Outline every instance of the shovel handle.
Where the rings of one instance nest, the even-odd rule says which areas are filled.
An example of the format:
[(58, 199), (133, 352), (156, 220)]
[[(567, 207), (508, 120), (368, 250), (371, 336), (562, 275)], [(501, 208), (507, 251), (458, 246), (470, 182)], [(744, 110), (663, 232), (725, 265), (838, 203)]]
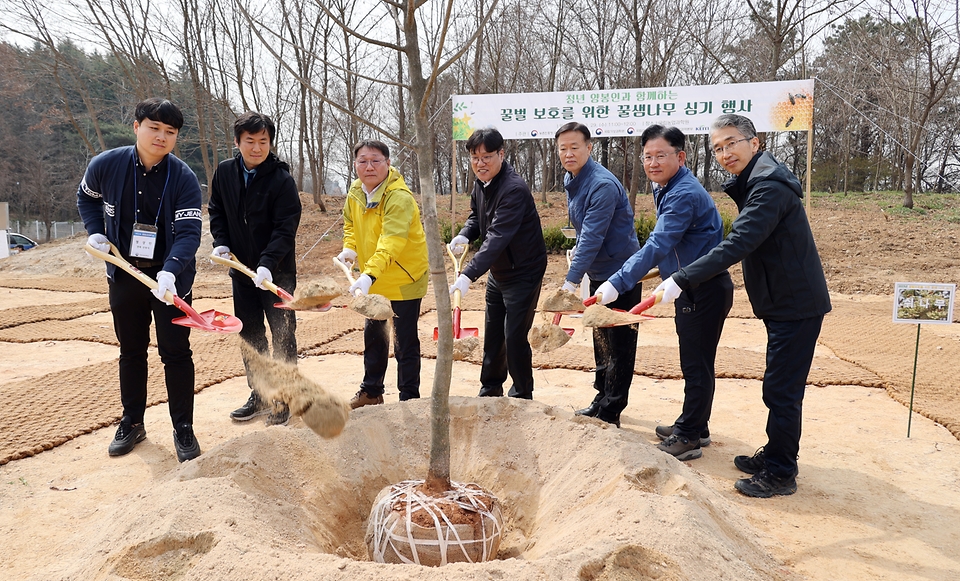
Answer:
[(583, 301), (583, 303), (585, 307), (590, 306), (596, 303), (598, 298), (597, 295), (592, 295)]
[[(159, 288), (159, 284), (153, 279), (145, 274), (125, 260), (119, 257), (119, 252), (113, 244), (108, 242), (111, 250), (110, 254), (101, 251), (93, 247), (89, 244), (85, 246), (85, 251), (91, 255), (111, 263), (117, 266), (153, 290)], [(194, 309), (181, 298), (168, 290), (164, 296), (165, 300), (173, 304), (190, 318), (202, 323), (206, 327), (207, 324), (195, 309)]]
[(639, 314), (657, 304), (661, 302), (663, 297), (663, 291), (655, 293), (629, 310), (630, 314)]
[[(215, 263), (235, 269), (253, 279), (256, 277), (256, 273), (241, 262), (235, 260), (235, 256), (231, 253), (229, 259), (216, 255), (211, 254), (209, 259)], [(275, 294), (285, 302), (289, 302), (293, 301), (293, 296), (289, 293), (272, 282), (264, 280), (262, 284), (267, 290)]]
[(446, 250), (452, 261), (454, 266), (455, 272), (454, 278), (457, 278), (462, 270), (462, 261), (466, 254), (466, 250), (458, 256), (450, 249), (449, 245), (444, 245), (446, 246)]
[(654, 267), (647, 272), (640, 280), (640, 283), (660, 276), (660, 271), (658, 267)]
[[(105, 253), (93, 247), (89, 244), (85, 246), (85, 251), (93, 256), (114, 264), (153, 290), (159, 288), (159, 284), (152, 278), (148, 276), (119, 256), (119, 252), (113, 244), (109, 242), (111, 253)], [(163, 298), (169, 302), (175, 303), (174, 299), (175, 295), (168, 290)]]

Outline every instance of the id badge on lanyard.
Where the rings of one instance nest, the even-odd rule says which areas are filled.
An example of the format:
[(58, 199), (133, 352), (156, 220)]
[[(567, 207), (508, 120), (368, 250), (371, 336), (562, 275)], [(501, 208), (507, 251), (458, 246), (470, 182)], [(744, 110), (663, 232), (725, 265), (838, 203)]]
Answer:
[(135, 223), (133, 229), (130, 245), (130, 256), (136, 258), (153, 259), (157, 241), (158, 227), (147, 224)]

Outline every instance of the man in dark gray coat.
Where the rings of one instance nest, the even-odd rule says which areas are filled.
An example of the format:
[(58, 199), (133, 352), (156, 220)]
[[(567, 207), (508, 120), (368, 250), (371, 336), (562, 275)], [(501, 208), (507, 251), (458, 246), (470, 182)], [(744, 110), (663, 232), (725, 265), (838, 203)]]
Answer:
[(759, 497), (793, 494), (796, 490), (797, 461), (801, 431), (802, 403), (807, 378), (824, 316), (831, 308), (825, 277), (802, 201), (802, 190), (799, 180), (769, 153), (759, 151), (759, 143), (753, 123), (746, 116), (721, 115), (712, 125), (711, 140), (717, 160), (734, 177), (724, 184), (724, 190), (736, 203), (740, 212), (729, 235), (711, 251), (665, 280), (656, 290), (664, 292), (664, 302), (674, 300), (684, 289), (693, 288), (741, 260), (746, 290), (756, 316), (763, 321), (767, 331), (766, 367), (762, 384), (763, 400), (769, 411), (766, 430), (769, 441), (752, 456), (737, 456), (733, 462), (742, 471), (753, 476), (736, 481), (735, 487), (745, 495)]

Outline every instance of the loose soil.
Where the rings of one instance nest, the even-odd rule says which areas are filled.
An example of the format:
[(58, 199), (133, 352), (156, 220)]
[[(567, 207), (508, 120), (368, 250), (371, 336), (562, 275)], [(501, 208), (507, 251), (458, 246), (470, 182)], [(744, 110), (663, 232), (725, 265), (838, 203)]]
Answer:
[[(563, 318), (576, 332), (563, 348), (534, 354), (535, 401), (477, 397), (480, 352), (455, 363), (451, 388), (451, 472), (454, 480), (479, 483), (503, 503), (504, 537), (496, 561), (482, 565), (455, 564), (439, 570), (367, 562), (364, 535), (372, 501), (386, 484), (425, 477), (430, 436), (429, 399), (398, 403), (393, 360), (388, 368), (386, 405), (354, 409), (338, 438), (322, 439), (295, 416), (288, 426), (266, 427), (260, 422), (232, 423), (227, 415), (250, 395), (237, 343), (228, 336), (194, 331), (191, 336), (197, 366), (195, 429), (204, 454), (185, 465), (176, 462), (159, 358), (151, 350), (145, 440), (128, 456), (110, 459), (105, 452), (118, 420), (117, 352), (101, 263), (84, 256), (82, 236), (45, 244), (0, 262), (0, 543), (13, 558), (0, 560), (2, 579), (370, 579), (782, 579), (919, 580), (960, 578), (960, 442), (960, 327), (928, 324), (921, 328), (916, 379), (912, 376), (918, 326), (891, 323), (893, 283), (960, 281), (960, 206), (953, 197), (920, 196), (913, 212), (897, 209), (899, 197), (880, 195), (815, 197), (810, 216), (835, 309), (826, 317), (808, 381), (797, 494), (763, 501), (735, 493), (733, 455), (750, 454), (763, 443), (766, 412), (760, 396), (766, 332), (749, 308), (738, 267), (731, 269), (737, 290), (717, 356), (718, 387), (710, 426), (713, 442), (696, 461), (681, 463), (656, 449), (655, 425), (673, 423), (684, 399), (671, 306), (659, 304), (647, 312), (657, 317), (641, 325), (634, 381), (621, 429), (571, 413), (593, 399), (592, 335), (577, 316)], [(363, 317), (343, 308), (350, 297), (339, 297), (329, 312), (298, 312), (299, 373), (342, 402), (355, 392), (363, 375)], [(340, 252), (339, 200), (327, 200), (331, 213), (320, 213), (307, 197), (298, 242), (300, 279), (336, 274), (329, 258)], [(203, 258), (212, 246), (208, 236), (200, 249), (194, 306), (232, 312), (229, 278)], [(421, 393), (428, 399), (433, 378), (435, 312), (431, 291), (422, 303), (421, 342), (424, 359)], [(483, 328), (483, 277), (463, 300), (463, 325)], [(566, 224), (562, 195), (552, 195), (538, 205), (546, 227)], [(560, 287), (567, 269), (564, 257), (551, 255), (543, 292)], [(459, 223), (468, 207), (464, 196), (456, 198)], [(638, 211), (653, 211), (649, 197), (638, 198)], [(721, 210), (733, 215), (732, 203), (716, 195)]]

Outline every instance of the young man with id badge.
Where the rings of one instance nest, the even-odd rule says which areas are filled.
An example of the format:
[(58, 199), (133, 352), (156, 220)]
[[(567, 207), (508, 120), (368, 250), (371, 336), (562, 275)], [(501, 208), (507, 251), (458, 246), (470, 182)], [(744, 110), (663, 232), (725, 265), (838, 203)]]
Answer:
[(89, 237), (86, 243), (104, 252), (110, 252), (110, 243), (116, 246), (122, 258), (158, 282), (159, 288), (153, 291), (114, 264), (106, 263), (110, 303), (116, 335), (120, 344), (119, 375), (123, 417), (108, 451), (112, 457), (127, 454), (146, 437), (143, 420), (147, 401), (147, 352), (149, 344), (151, 319), (155, 320), (158, 349), (164, 369), (170, 414), (174, 428), (174, 444), (179, 462), (195, 458), (202, 453), (193, 432), (194, 368), (189, 338), (190, 328), (171, 323), (183, 313), (162, 298), (168, 290), (190, 304), (192, 286), (196, 272), (195, 255), (199, 246), (201, 231), (201, 194), (197, 177), (187, 164), (171, 154), (184, 119), (180, 109), (168, 100), (154, 98), (137, 103), (133, 127), (137, 144), (103, 152), (91, 160), (78, 190), (78, 209)]

